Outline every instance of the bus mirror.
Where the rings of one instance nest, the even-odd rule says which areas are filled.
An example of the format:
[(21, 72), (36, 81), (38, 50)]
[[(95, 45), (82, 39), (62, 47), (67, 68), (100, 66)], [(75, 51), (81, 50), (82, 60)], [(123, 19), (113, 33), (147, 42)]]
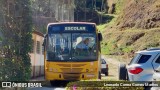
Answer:
[(42, 47), (43, 46), (45, 46), (46, 40), (45, 38), (43, 41)]
[(45, 34), (44, 37), (45, 39), (47, 36), (47, 34)]
[(42, 46), (45, 46), (46, 44), (46, 39), (47, 35), (45, 35), (44, 38)]
[(98, 37), (99, 41), (102, 41), (103, 38), (101, 33), (98, 33)]

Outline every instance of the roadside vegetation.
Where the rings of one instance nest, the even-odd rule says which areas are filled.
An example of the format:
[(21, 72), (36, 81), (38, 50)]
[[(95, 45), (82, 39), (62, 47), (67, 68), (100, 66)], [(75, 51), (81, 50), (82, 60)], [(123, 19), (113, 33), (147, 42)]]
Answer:
[(32, 37), (32, 23), (31, 12), (30, 8), (31, 2), (30, 0), (18, 0), (14, 2), (14, 4), (21, 13), (16, 13), (12, 11), (18, 11), (14, 9), (16, 8), (10, 8), (10, 11), (8, 8), (8, 1), (4, 0), (1, 0), (0, 3), (1, 10), (0, 11), (0, 19), (1, 17), (0, 26), (0, 30), (1, 36), (0, 34), (1, 39), (0, 48), (0, 81), (27, 81), (30, 79), (31, 71), (31, 66), (29, 52), (31, 51)]
[[(142, 87), (128, 86), (117, 86), (116, 85), (120, 85), (120, 83), (124, 83), (122, 84), (126, 85), (124, 84), (128, 85), (132, 85), (132, 83), (127, 81), (116, 81), (118, 82), (114, 81), (78, 81), (74, 82), (71, 82), (67, 84), (66, 89), (67, 90), (129, 90), (127, 89), (132, 90), (144, 90), (144, 88)], [(105, 85), (109, 84), (107, 85), (111, 84), (109, 85), (115, 85), (115, 86), (105, 86)]]
[[(129, 0), (119, 0), (115, 2), (115, 12), (111, 15), (114, 15), (114, 18), (108, 23), (102, 24), (98, 26), (98, 29), (102, 32), (103, 36), (103, 40), (101, 44), (102, 50), (102, 54), (109, 55), (120, 55), (126, 57), (132, 57), (134, 53), (134, 52), (152, 47), (160, 47), (160, 30), (159, 21), (160, 9), (158, 6), (159, 0), (149, 1), (143, 0), (145, 1)], [(148, 16), (145, 14), (148, 13)]]
[(102, 52), (103, 54), (114, 55), (124, 55), (126, 53), (136, 52), (136, 51), (145, 49), (151, 47), (155, 47), (159, 46), (159, 44), (160, 40), (159, 42), (160, 35), (159, 37), (160, 30), (158, 29), (142, 30), (128, 30), (130, 29), (124, 31), (108, 30), (107, 31), (104, 35), (103, 33), (104, 39), (102, 43), (101, 42), (102, 46)]

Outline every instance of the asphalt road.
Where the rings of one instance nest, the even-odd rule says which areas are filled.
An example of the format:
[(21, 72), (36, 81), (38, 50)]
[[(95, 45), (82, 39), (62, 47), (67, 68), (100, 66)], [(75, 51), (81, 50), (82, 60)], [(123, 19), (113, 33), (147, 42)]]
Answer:
[(29, 88), (26, 90), (65, 90), (65, 88), (57, 87), (39, 87), (35, 88)]
[[(67, 83), (70, 83), (66, 81), (63, 81), (63, 82), (56, 82), (59, 83), (56, 86), (53, 87), (53, 86), (52, 87), (49, 81), (47, 81), (44, 79), (44, 76), (32, 79), (31, 81), (35, 82), (34, 81), (38, 83), (41, 83), (41, 85), (42, 87), (33, 87), (32, 88), (30, 87), (30, 88), (27, 88), (27, 90), (65, 90), (65, 87), (66, 87)], [(58, 86), (57, 86), (58, 85)]]

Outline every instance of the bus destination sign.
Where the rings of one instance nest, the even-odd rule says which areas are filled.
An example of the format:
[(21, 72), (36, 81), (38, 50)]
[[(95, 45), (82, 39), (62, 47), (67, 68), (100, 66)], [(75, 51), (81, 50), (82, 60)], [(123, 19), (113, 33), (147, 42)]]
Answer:
[(76, 30), (80, 31), (78, 30), (85, 31), (86, 29), (86, 27), (65, 27), (65, 30), (73, 31), (73, 30), (77, 31)]
[(48, 26), (48, 33), (54, 33), (67, 32), (95, 32), (96, 30), (96, 29), (95, 25), (89, 24), (61, 24), (59, 25), (52, 25)]

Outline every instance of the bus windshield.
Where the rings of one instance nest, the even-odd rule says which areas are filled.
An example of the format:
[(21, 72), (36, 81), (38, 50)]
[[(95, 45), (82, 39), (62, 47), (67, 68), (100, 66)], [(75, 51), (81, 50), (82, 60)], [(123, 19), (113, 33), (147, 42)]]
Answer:
[(57, 33), (53, 34), (49, 34), (48, 37), (47, 55), (47, 60), (54, 61), (87, 61), (96, 60), (97, 55), (96, 38), (96, 34), (94, 33)]

